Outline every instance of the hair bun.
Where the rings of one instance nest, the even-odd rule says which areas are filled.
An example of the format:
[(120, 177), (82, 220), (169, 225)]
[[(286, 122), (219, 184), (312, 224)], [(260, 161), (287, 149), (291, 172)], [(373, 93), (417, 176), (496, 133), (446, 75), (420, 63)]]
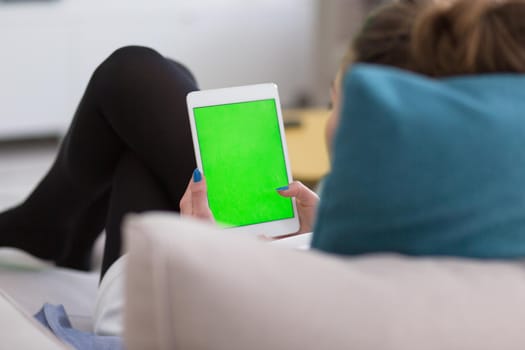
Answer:
[(411, 54), (416, 71), (433, 76), (443, 76), (497, 72), (525, 72), (525, 24), (523, 20), (525, 16), (525, 0), (519, 0), (497, 1), (493, 0), (459, 0), (451, 2), (437, 1), (432, 2), (418, 15), (413, 28)]

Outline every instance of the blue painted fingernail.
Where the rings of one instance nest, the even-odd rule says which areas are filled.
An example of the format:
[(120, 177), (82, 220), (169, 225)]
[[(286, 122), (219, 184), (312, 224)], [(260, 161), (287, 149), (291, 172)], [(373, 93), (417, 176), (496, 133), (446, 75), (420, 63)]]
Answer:
[(193, 181), (196, 183), (200, 182), (202, 179), (202, 175), (200, 171), (198, 170), (200, 169), (195, 169), (193, 173)]
[(280, 187), (275, 190), (279, 191), (284, 191), (289, 189), (289, 186), (282, 186), (284, 187)]

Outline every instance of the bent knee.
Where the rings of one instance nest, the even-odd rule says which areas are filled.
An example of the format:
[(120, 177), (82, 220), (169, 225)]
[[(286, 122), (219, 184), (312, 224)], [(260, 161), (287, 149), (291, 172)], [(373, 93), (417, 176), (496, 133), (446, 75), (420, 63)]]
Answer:
[(142, 59), (150, 57), (157, 58), (164, 58), (157, 51), (151, 48), (142, 46), (124, 46), (114, 51), (108, 58), (108, 60), (112, 60), (123, 61), (131, 60)]
[(107, 94), (111, 92), (119, 91), (124, 87), (128, 86), (141, 85), (137, 83), (151, 75), (150, 72), (160, 71), (165, 63), (165, 58), (159, 53), (151, 48), (139, 46), (126, 46), (120, 48), (115, 51), (104, 61), (98, 66), (93, 75), (92, 79), (97, 89), (97, 93), (102, 93)]
[(106, 59), (105, 63), (119, 67), (133, 66), (139, 64), (145, 64), (148, 62), (155, 62), (160, 60), (164, 60), (164, 57), (159, 53), (153, 49), (148, 47), (142, 46), (125, 46), (116, 50)]

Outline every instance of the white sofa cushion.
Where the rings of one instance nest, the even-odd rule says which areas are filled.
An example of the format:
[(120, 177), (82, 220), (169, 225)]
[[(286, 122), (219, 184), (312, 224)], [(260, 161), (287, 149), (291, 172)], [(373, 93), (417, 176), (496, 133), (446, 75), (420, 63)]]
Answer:
[(525, 266), (523, 262), (488, 262), (454, 259), (409, 258), (393, 255), (368, 256), (346, 259), (314, 252), (295, 251), (266, 244), (255, 239), (214, 229), (202, 224), (163, 214), (130, 217), (125, 226), (130, 250), (126, 288), (125, 336), (129, 349), (302, 349), (496, 349), (522, 349), (525, 345)]

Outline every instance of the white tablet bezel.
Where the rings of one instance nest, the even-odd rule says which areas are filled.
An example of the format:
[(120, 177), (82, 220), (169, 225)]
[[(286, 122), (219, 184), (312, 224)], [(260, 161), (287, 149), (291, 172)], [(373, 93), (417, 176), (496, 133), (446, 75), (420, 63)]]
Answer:
[[(261, 100), (274, 99), (278, 117), (278, 121), (288, 180), (289, 184), (293, 181), (290, 164), (289, 160), (281, 108), (278, 92), (276, 84), (271, 83), (261, 84), (191, 92), (187, 96), (187, 101), (188, 111), (197, 165), (199, 169), (204, 175), (194, 115), (193, 108)], [(244, 226), (226, 228), (227, 230), (232, 231), (256, 234), (263, 234), (271, 237), (278, 236), (289, 233), (296, 233), (299, 229), (299, 222), (295, 198), (292, 198), (294, 218), (279, 220)]]

